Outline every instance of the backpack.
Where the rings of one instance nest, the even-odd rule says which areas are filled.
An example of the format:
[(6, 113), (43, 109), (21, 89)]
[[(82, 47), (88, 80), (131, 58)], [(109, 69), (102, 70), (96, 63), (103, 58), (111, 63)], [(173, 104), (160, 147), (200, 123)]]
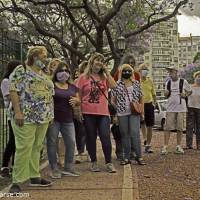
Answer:
[[(183, 91), (183, 89), (184, 79), (180, 78), (179, 85), (179, 90), (181, 94)], [(170, 97), (171, 93), (171, 81), (170, 79), (167, 83), (167, 89), (169, 92), (169, 93), (167, 97), (168, 99)], [(187, 106), (188, 101), (188, 97), (185, 97), (186, 104)], [(181, 96), (180, 98), (180, 105), (181, 103)]]

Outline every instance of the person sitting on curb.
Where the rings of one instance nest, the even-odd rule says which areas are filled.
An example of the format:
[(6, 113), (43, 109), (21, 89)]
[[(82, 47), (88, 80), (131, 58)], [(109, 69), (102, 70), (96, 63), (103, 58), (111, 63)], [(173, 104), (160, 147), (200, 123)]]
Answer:
[(167, 68), (170, 78), (166, 83), (165, 86), (165, 97), (168, 98), (167, 106), (166, 111), (166, 123), (164, 135), (164, 146), (162, 147), (161, 154), (165, 155), (165, 154), (169, 153), (167, 149), (170, 137), (170, 131), (175, 130), (177, 130), (177, 144), (175, 153), (180, 154), (184, 154), (184, 151), (181, 146), (182, 134), (184, 128), (185, 118), (185, 114), (187, 111), (186, 103), (185, 98), (191, 94), (192, 92), (191, 88), (188, 82), (184, 79), (180, 79), (178, 76), (178, 68), (174, 66), (172, 66)]

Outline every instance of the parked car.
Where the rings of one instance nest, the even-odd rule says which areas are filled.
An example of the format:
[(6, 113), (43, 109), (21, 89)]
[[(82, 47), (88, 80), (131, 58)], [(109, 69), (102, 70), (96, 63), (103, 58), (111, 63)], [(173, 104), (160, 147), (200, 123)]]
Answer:
[(157, 103), (154, 108), (155, 118), (155, 123), (154, 127), (158, 128), (162, 130), (164, 130), (165, 123), (166, 117), (166, 108), (167, 100), (165, 99), (163, 100), (158, 100)]
[[(166, 118), (166, 113), (167, 99), (162, 99), (164, 100), (158, 100), (157, 103), (154, 108), (155, 118), (155, 123), (154, 127), (161, 129), (159, 130), (164, 130)], [(184, 127), (184, 131), (183, 131), (185, 134), (186, 130), (186, 113), (184, 118), (185, 120)], [(175, 129), (174, 131), (176, 131)]]

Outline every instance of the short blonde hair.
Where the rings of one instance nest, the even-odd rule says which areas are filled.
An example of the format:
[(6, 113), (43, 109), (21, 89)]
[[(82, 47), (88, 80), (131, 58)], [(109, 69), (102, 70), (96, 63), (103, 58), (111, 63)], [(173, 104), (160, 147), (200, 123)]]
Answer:
[(34, 62), (34, 57), (38, 56), (40, 53), (45, 52), (47, 53), (47, 50), (45, 46), (33, 46), (29, 48), (27, 55), (27, 59), (26, 61), (27, 65), (32, 66)]
[(149, 66), (145, 63), (143, 63), (139, 65), (138, 71), (144, 70), (145, 69), (149, 70), (148, 67)]

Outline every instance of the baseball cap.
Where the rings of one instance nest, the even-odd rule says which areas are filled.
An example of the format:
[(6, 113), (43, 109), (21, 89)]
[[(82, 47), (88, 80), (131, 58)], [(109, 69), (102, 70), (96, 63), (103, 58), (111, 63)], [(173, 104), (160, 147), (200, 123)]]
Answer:
[(166, 67), (166, 70), (174, 70), (178, 71), (179, 70), (178, 67), (172, 66), (168, 66), (170, 67)]

